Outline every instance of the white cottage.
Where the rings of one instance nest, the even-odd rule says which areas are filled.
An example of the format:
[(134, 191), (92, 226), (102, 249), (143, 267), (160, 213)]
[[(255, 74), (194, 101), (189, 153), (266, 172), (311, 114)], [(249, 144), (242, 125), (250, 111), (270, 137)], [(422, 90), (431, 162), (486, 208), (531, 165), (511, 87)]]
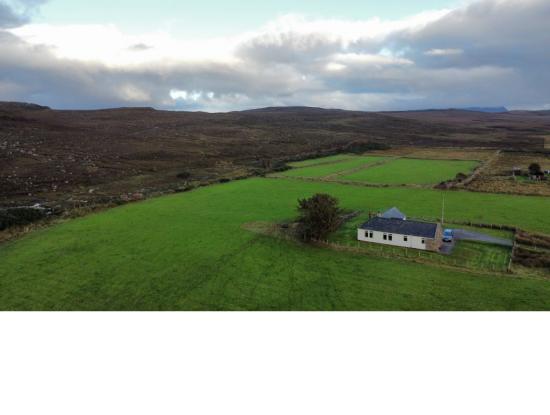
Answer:
[(438, 252), (442, 244), (442, 228), (440, 224), (408, 220), (405, 215), (396, 208), (393, 208), (382, 214), (372, 218), (358, 229), (358, 240), (364, 242), (382, 244)]

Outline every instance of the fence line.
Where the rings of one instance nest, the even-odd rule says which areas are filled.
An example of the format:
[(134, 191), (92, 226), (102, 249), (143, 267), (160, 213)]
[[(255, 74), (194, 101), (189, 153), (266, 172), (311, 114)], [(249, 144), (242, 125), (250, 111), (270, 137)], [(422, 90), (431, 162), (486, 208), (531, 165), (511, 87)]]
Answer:
[(517, 242), (516, 238), (518, 233), (517, 229), (514, 234), (513, 245), (507, 270), (508, 273), (512, 273), (513, 271), (513, 269), (512, 269), (515, 256), (517, 247)]
[(378, 245), (361, 244), (358, 240), (357, 245), (349, 244), (344, 244), (333, 242), (326, 240), (313, 240), (313, 242), (319, 246), (342, 252), (350, 252), (360, 254), (374, 255), (388, 259), (393, 259), (397, 257), (403, 259), (416, 263), (437, 265), (458, 270), (465, 270), (477, 272), (492, 272), (501, 275), (508, 271), (493, 264), (489, 267), (485, 268), (476, 268), (470, 265), (470, 261), (465, 264), (457, 258), (446, 257), (432, 253), (425, 252), (421, 250), (409, 249), (408, 248), (392, 250), (392, 252), (387, 251), (385, 246), (377, 244)]
[[(445, 223), (452, 225), (458, 225), (489, 229), (504, 230), (504, 231), (517, 232), (519, 229), (516, 227), (508, 225), (496, 224), (481, 223), (469, 221), (450, 220)], [(435, 222), (439, 222), (442, 218), (412, 218), (420, 221)]]

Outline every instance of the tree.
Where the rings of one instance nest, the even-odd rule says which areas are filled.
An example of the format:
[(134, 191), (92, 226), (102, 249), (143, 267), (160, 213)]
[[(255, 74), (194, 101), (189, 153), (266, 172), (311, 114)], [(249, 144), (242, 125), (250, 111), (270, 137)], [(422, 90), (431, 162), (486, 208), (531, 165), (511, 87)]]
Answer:
[(543, 172), (539, 163), (531, 163), (529, 166), (529, 170), (530, 174), (534, 176), (539, 175)]
[(308, 199), (303, 199), (298, 201), (298, 208), (300, 215), (298, 221), (298, 234), (303, 241), (320, 240), (326, 239), (330, 233), (334, 232), (341, 225), (341, 215), (342, 211), (338, 206), (338, 200), (330, 195), (324, 194), (317, 194)]

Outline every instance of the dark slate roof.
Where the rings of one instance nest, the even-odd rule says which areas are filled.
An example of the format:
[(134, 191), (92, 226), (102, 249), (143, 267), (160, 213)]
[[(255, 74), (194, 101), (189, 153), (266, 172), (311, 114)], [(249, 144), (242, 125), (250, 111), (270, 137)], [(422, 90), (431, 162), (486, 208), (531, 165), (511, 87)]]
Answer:
[(433, 223), (396, 219), (388, 219), (380, 217), (374, 217), (360, 227), (361, 229), (384, 232), (395, 234), (397, 234), (435, 239), (437, 231), (437, 224)]
[(401, 212), (400, 210), (395, 207), (393, 207), (387, 211), (382, 214), (381, 217), (387, 219), (399, 219), (404, 220), (406, 219), (406, 215)]

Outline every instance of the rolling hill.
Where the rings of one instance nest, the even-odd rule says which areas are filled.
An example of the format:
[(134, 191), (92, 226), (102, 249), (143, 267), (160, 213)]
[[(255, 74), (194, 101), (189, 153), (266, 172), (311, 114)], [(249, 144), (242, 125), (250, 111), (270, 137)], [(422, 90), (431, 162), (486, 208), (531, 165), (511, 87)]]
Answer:
[(377, 113), (301, 107), (270, 108), (228, 113), (172, 112), (155, 110), (151, 108), (125, 108), (90, 111), (60, 111), (33, 104), (13, 103), (0, 103), (0, 206), (43, 202), (70, 206), (103, 202), (125, 195), (180, 189), (190, 183), (209, 183), (225, 178), (249, 176), (273, 169), (281, 162), (313, 156), (334, 154), (353, 145), (368, 146), (483, 147), (539, 150), (544, 148), (544, 138), (540, 135), (550, 131), (550, 116), (543, 112), (516, 112), (493, 114), (459, 110), (445, 110)]

